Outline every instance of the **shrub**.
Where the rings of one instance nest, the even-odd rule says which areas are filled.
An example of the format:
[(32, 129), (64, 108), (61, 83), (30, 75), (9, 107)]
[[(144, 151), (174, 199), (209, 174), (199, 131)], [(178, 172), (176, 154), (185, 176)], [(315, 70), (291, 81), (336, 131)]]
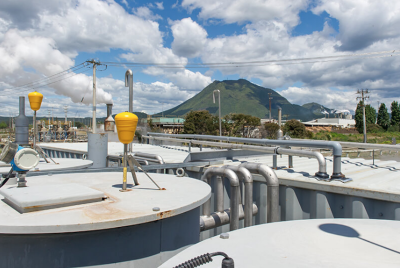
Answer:
[(283, 129), (284, 134), (286, 134), (286, 133), (292, 137), (297, 138), (302, 138), (306, 137), (307, 134), (305, 126), (300, 122), (294, 119), (287, 121), (284, 126)]

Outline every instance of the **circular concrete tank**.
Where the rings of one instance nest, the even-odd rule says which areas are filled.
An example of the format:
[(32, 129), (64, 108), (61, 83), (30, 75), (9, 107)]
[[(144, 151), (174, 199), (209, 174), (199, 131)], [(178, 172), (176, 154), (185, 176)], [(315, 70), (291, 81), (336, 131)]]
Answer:
[[(236, 267), (262, 268), (267, 267), (276, 268), (297, 267), (301, 268), (320, 267), (339, 267), (343, 268), (364, 267), (399, 267), (400, 259), (400, 221), (357, 219), (317, 219), (313, 220), (299, 220), (264, 224), (234, 231), (205, 240), (181, 252), (163, 264), (158, 268), (167, 268), (174, 267), (184, 262), (206, 253), (223, 252), (233, 259)], [(212, 262), (200, 266), (206, 268), (221, 268), (222, 256), (214, 257)]]
[[(0, 205), (0, 267), (157, 267), (186, 247), (199, 241), (199, 228), (200, 207), (210, 196), (211, 189), (208, 185), (198, 180), (167, 175), (150, 173), (150, 175), (164, 190), (160, 190), (142, 173), (137, 173), (140, 185), (136, 186), (128, 185), (131, 191), (121, 193), (122, 173), (110, 172), (100, 173), (80, 173), (33, 177), (28, 180), (29, 187), (21, 188), (6, 186), (0, 189), (0, 193), (4, 198)], [(132, 182), (131, 173), (128, 181)]]

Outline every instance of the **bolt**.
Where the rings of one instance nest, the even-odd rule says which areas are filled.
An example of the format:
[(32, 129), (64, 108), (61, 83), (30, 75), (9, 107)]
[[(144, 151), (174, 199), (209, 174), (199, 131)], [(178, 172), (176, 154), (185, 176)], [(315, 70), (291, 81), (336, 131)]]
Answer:
[(344, 209), (344, 206), (342, 205), (341, 204), (340, 209)]
[(153, 207), (153, 209), (151, 210), (156, 211), (160, 211), (160, 208), (158, 207)]
[(222, 233), (221, 235), (220, 233), (220, 238), (223, 239), (229, 239), (229, 233)]
[(382, 217), (383, 217), (383, 213), (379, 213), (379, 216)]

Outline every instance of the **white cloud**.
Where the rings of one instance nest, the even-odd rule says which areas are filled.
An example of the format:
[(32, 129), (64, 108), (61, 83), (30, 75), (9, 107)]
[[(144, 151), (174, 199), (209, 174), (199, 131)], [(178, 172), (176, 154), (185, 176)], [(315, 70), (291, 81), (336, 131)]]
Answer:
[(320, 0), (318, 5), (313, 10), (314, 13), (319, 14), (325, 11), (338, 20), (340, 24), (340, 32), (337, 38), (342, 42), (337, 48), (343, 51), (354, 51), (366, 48), (376, 42), (400, 37), (400, 27), (397, 26), (400, 24), (400, 1), (396, 0), (374, 1), (342, 0), (330, 1), (332, 0)]
[(265, 20), (277, 20), (293, 27), (299, 23), (299, 19), (298, 15), (299, 11), (307, 9), (308, 0), (285, 1), (277, 0), (255, 0), (251, 1), (245, 0), (238, 0), (234, 1), (230, 0), (221, 0), (217, 1), (213, 0), (183, 0), (182, 5), (184, 7), (191, 11), (198, 8), (201, 9), (199, 17), (203, 19), (208, 19), (215, 18), (224, 20), (227, 23), (241, 23), (249, 21), (253, 22)]
[(139, 17), (148, 20), (155, 20), (162, 19), (162, 17), (158, 15), (153, 13), (148, 7), (143, 6), (143, 7), (134, 8), (133, 11), (134, 14)]
[(199, 24), (195, 22), (190, 18), (186, 18), (179, 21), (175, 21), (170, 24), (172, 24), (171, 29), (173, 34), (174, 40), (172, 44), (172, 51), (177, 55), (190, 58), (198, 56), (205, 44), (207, 40), (207, 33)]
[(156, 2), (155, 4), (157, 9), (162, 10), (164, 9), (163, 4), (163, 2)]

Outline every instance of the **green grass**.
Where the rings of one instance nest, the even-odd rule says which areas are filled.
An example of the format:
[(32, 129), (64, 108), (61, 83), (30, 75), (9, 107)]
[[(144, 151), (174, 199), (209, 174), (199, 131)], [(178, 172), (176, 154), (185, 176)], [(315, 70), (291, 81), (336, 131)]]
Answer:
[[(354, 142), (363, 142), (363, 134), (344, 134), (333, 132), (324, 131), (320, 131), (314, 135), (313, 139), (318, 140), (329, 140), (333, 141)], [(384, 132), (380, 133), (367, 133), (367, 142), (369, 143), (382, 144), (391, 144), (392, 142), (392, 137), (396, 138), (396, 142), (400, 142), (400, 132)]]

